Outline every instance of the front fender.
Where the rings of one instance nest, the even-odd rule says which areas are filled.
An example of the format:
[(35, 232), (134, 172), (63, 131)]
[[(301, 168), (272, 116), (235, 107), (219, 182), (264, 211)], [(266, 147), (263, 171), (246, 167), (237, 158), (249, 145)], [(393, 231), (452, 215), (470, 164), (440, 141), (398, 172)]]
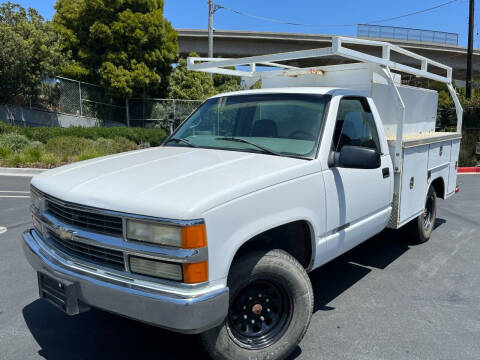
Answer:
[(317, 237), (325, 231), (325, 223), (326, 217), (324, 184), (322, 174), (318, 172), (281, 183), (238, 198), (210, 210), (204, 214), (208, 239), (210, 280), (220, 280), (226, 283), (229, 270), (235, 254), (242, 245), (255, 236), (278, 226), (295, 221), (304, 220), (310, 225), (313, 246), (312, 250), (314, 260), (316, 251), (321, 251), (316, 244)]

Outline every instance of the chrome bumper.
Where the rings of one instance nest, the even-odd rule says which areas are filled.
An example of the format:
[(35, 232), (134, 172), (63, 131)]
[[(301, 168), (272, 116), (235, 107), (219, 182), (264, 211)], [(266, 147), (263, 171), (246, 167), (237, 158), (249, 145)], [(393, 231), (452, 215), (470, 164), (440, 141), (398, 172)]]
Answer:
[(96, 276), (82, 270), (74, 263), (69, 262), (45, 250), (45, 244), (35, 230), (31, 229), (23, 233), (23, 250), (29, 262), (36, 271), (47, 275), (56, 280), (75, 284), (77, 288), (78, 299), (81, 303), (174, 331), (185, 333), (199, 333), (219, 325), (224, 319), (228, 312), (229, 295), (228, 288), (224, 287), (199, 291), (175, 293), (168, 289), (164, 291), (157, 287), (149, 287), (134, 283), (128, 279), (124, 280), (100, 273)]

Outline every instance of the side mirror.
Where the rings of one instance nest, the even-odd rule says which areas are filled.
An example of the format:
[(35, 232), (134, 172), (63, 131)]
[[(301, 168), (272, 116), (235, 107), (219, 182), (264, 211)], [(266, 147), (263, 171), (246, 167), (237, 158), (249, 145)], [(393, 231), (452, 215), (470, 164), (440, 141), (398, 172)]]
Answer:
[(380, 168), (381, 164), (381, 159), (380, 154), (374, 149), (357, 146), (344, 145), (339, 153), (332, 152), (329, 159), (329, 166), (337, 166), (347, 168), (372, 169)]

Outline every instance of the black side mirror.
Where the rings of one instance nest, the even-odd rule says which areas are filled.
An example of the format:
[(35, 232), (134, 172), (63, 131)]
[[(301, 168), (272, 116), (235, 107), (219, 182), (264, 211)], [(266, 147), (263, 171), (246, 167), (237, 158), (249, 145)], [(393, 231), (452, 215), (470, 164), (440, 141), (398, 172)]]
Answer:
[(374, 149), (364, 147), (356, 146), (344, 145), (339, 153), (332, 152), (329, 159), (329, 166), (338, 166), (348, 168), (373, 169), (379, 168), (381, 165), (381, 160), (380, 153)]

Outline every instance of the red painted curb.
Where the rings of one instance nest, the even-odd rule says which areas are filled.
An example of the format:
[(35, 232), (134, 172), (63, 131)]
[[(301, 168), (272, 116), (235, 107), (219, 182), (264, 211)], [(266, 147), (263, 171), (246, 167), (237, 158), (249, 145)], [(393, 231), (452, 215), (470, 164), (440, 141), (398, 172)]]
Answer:
[(458, 167), (457, 172), (460, 173), (480, 173), (480, 166), (475, 166), (477, 167)]

